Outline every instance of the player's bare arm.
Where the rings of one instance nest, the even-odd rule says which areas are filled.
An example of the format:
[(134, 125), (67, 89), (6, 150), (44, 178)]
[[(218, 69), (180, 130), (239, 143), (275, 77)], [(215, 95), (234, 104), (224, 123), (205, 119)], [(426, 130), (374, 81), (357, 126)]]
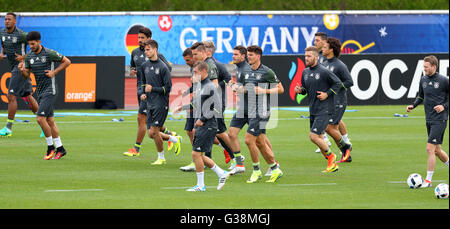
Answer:
[(67, 57), (63, 57), (63, 58), (60, 65), (54, 70), (48, 70), (44, 71), (47, 73), (45, 75), (50, 78), (52, 78), (58, 74), (59, 72), (68, 67), (71, 63), (71, 62)]

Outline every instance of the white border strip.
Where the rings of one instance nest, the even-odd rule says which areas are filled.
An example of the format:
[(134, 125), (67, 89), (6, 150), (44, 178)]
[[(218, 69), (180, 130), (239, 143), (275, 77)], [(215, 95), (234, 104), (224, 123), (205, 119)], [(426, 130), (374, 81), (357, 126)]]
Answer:
[[(449, 14), (449, 10), (347, 10), (349, 11), (343, 10), (315, 11), (280, 11), (274, 10), (276, 11), (128, 11), (118, 12), (114, 11), (108, 12), (17, 12), (16, 14), (20, 16), (116, 16), (139, 15), (179, 15), (269, 15), (319, 15), (328, 14), (351, 15), (361, 15), (394, 14)], [(0, 13), (0, 17), (6, 15), (6, 11), (5, 13)]]

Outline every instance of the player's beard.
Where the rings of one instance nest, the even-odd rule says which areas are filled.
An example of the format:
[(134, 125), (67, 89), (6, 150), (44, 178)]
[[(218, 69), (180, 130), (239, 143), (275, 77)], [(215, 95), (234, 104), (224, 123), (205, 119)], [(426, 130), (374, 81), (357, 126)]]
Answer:
[(34, 46), (34, 49), (30, 47), (30, 49), (31, 51), (36, 53), (40, 48), (40, 47), (38, 44), (35, 48)]
[(8, 30), (10, 30), (14, 28), (15, 26), (15, 24), (13, 24), (9, 26), (8, 27), (5, 23), (5, 28)]

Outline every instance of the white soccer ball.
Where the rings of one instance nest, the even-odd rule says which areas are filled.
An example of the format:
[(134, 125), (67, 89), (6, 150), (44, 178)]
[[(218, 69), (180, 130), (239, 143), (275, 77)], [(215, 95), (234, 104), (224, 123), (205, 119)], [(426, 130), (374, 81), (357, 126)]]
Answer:
[(440, 184), (436, 186), (435, 191), (435, 196), (439, 199), (447, 199), (449, 195), (449, 188), (448, 184), (442, 183), (440, 183)]
[(421, 175), (416, 173), (414, 173), (408, 176), (407, 182), (408, 186), (412, 189), (416, 189), (421, 187), (423, 182), (423, 179)]

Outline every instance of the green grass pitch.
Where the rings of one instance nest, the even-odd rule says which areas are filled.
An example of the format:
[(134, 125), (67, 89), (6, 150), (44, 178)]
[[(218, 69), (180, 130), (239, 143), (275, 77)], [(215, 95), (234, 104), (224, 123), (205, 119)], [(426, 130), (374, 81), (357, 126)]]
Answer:
[[(316, 147), (309, 139), (309, 119), (300, 118), (301, 115), (309, 116), (308, 112), (279, 111), (277, 128), (268, 130), (268, 136), (273, 145), (275, 155), (285, 175), (275, 183), (265, 183), (267, 177), (254, 184), (246, 184), (252, 170), (249, 152), (243, 140), (246, 128), (240, 134), (241, 150), (246, 159), (246, 173), (231, 177), (221, 191), (214, 189), (219, 179), (211, 169), (205, 169), (205, 181), (207, 188), (206, 193), (189, 193), (184, 190), (196, 184), (195, 172), (183, 172), (178, 169), (191, 161), (191, 146), (184, 129), (184, 121), (167, 120), (166, 125), (170, 130), (178, 132), (183, 136), (182, 151), (178, 157), (165, 149), (167, 164), (163, 166), (149, 165), (158, 157), (152, 140), (146, 137), (139, 157), (129, 158), (121, 154), (135, 143), (137, 127), (136, 116), (96, 117), (56, 117), (62, 140), (68, 154), (60, 160), (43, 161), (43, 157), (46, 150), (46, 140), (39, 138), (40, 130), (34, 118), (19, 118), (30, 119), (31, 123), (14, 123), (12, 137), (0, 139), (0, 209), (160, 209), (185, 209), (202, 208), (241, 209), (449, 209), (449, 200), (439, 200), (434, 197), (434, 188), (414, 190), (408, 189), (406, 179), (411, 172), (426, 176), (426, 131), (423, 106), (417, 108), (405, 118), (394, 117), (394, 113), (406, 114), (405, 106), (348, 106), (358, 111), (345, 113), (344, 120), (347, 125), (353, 148), (352, 157), (354, 162), (341, 164), (338, 173), (322, 174), (327, 162), (321, 155), (314, 152)], [(449, 182), (449, 168), (437, 159), (433, 185)], [(213, 159), (221, 168), (228, 168), (219, 146), (213, 146)], [(447, 128), (442, 148), (448, 153), (449, 137)], [(268, 167), (261, 156), (261, 169), (264, 174)], [(112, 122), (111, 118), (125, 118), (124, 122)], [(92, 110), (79, 112), (111, 112), (107, 111)], [(332, 151), (337, 153), (337, 147), (333, 142)], [(31, 114), (28, 110), (18, 114)]]

